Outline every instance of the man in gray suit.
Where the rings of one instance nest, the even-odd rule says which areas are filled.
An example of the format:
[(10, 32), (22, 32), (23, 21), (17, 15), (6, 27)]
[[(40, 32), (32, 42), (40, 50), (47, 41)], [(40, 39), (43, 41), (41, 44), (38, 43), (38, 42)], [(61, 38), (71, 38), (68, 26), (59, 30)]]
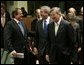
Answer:
[(38, 51), (38, 55), (39, 63), (42, 64), (47, 64), (48, 63), (45, 58), (46, 52), (46, 48), (47, 42), (46, 44), (47, 36), (47, 27), (48, 25), (51, 21), (50, 16), (49, 18), (50, 7), (46, 6), (43, 6), (39, 9), (41, 9), (41, 13), (42, 19), (41, 21), (40, 19), (36, 25), (36, 40), (34, 50), (35, 51), (39, 50)]

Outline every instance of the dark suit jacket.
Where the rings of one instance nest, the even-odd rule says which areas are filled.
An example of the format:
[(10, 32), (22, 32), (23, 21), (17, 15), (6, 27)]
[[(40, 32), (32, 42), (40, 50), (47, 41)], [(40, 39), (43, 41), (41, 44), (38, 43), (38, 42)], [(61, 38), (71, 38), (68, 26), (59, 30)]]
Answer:
[[(46, 48), (46, 45), (47, 35), (44, 31), (43, 26), (43, 20), (42, 20), (38, 21), (38, 23), (36, 25), (36, 40), (35, 45), (38, 49), (40, 55), (43, 55)], [(52, 20), (48, 21), (51, 22), (51, 21)]]
[[(79, 16), (77, 20), (78, 25), (79, 23), (80, 31), (80, 39), (84, 38), (83, 37), (83, 16)], [(83, 41), (82, 39), (80, 43), (78, 46), (80, 47), (80, 45), (83, 49), (83, 43), (82, 45)]]
[(4, 32), (4, 28), (8, 21), (9, 22), (11, 20), (10, 15), (6, 10), (6, 21), (4, 27), (1, 26), (1, 48), (4, 48), (4, 38), (3, 34)]
[(6, 11), (6, 23), (11, 20), (11, 19), (10, 15), (8, 11)]
[(31, 31), (34, 31), (35, 33), (36, 29), (36, 24), (38, 20), (36, 19), (34, 19), (31, 23)]
[(4, 42), (5, 50), (9, 50), (10, 52), (14, 50), (17, 52), (24, 52), (25, 48), (26, 43), (27, 45), (28, 38), (26, 37), (31, 36), (32, 36), (25, 26), (23, 22), (22, 22), (25, 34), (24, 33), (24, 37), (18, 25), (15, 20), (10, 20), (12, 21), (9, 21), (5, 27), (4, 32)]
[[(57, 33), (56, 37), (55, 34), (55, 27), (54, 22), (50, 23), (48, 27), (48, 40), (47, 51), (50, 55), (50, 59), (51, 61), (57, 58), (56, 57), (56, 56), (58, 52), (59, 52), (65, 55), (69, 55), (73, 56), (74, 54), (74, 49), (75, 51), (74, 46), (75, 43), (74, 38), (74, 30), (68, 22), (64, 20), (61, 20)], [(59, 58), (60, 58), (60, 57), (59, 56)]]

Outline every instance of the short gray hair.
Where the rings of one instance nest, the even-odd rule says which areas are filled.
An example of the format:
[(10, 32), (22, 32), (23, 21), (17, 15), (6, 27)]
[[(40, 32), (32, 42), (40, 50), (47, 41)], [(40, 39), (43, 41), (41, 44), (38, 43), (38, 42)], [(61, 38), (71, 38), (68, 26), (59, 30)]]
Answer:
[(46, 12), (50, 13), (50, 7), (48, 6), (41, 6), (40, 9), (43, 10), (48, 11)]
[(53, 7), (50, 12), (55, 11), (57, 14), (62, 15), (61, 13), (61, 9), (58, 7)]

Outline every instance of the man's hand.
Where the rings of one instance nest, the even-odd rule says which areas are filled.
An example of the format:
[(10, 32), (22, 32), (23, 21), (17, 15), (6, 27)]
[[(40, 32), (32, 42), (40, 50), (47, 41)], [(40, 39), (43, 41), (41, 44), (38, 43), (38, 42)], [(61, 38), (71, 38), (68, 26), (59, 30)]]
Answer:
[(79, 47), (78, 50), (79, 53), (81, 51), (81, 47)]
[(33, 54), (36, 55), (38, 54), (38, 51), (36, 47), (34, 47), (33, 50)]
[(14, 49), (9, 55), (11, 56), (9, 57), (16, 57), (17, 56), (16, 52), (17, 53)]
[(45, 55), (46, 61), (49, 62), (50, 62), (49, 59), (49, 55)]
[(5, 49), (1, 48), (1, 52), (2, 51)]
[(73, 62), (69, 63), (72, 64), (73, 64)]

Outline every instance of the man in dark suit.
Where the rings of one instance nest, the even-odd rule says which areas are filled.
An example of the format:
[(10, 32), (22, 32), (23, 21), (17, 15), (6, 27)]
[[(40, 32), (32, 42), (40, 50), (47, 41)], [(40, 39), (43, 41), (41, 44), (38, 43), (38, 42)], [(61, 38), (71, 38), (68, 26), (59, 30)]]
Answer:
[[(3, 37), (4, 29), (4, 28), (7, 23), (7, 22), (11, 20), (10, 16), (11, 15), (7, 12), (6, 7), (4, 3), (1, 3), (1, 51), (5, 50), (3, 49), (4, 47), (4, 37), (3, 39), (4, 35)], [(3, 54), (3, 53), (2, 52), (2, 54)]]
[(80, 64), (84, 63), (83, 62), (83, 7), (81, 7), (80, 15), (79, 16), (77, 20), (78, 25), (79, 23), (80, 28), (80, 32), (81, 36), (80, 34), (81, 41), (78, 46), (78, 53), (79, 57), (78, 55), (79, 59), (78, 57), (79, 63)]
[(74, 53), (75, 55), (75, 48), (74, 50), (75, 46), (74, 48), (75, 43), (74, 38), (74, 30), (69, 23), (69, 22), (66, 21), (62, 19), (61, 12), (60, 8), (57, 7), (53, 7), (50, 12), (50, 15), (53, 20), (53, 22), (49, 24), (48, 29), (48, 38), (47, 51), (49, 54), (49, 62), (52, 64), (70, 64), (72, 58), (75, 62), (76, 59)]
[[(4, 29), (4, 44), (5, 50), (9, 51), (10, 55), (14, 55), (12, 56), (16, 58), (14, 58), (14, 63), (17, 64), (26, 64), (27, 61), (28, 63), (27, 56), (26, 58), (28, 51), (27, 49), (26, 51), (26, 46), (28, 43), (28, 36), (33, 36), (33, 34), (31, 34), (25, 26), (24, 22), (22, 20), (22, 11), (18, 8), (16, 9), (12, 12), (12, 15), (13, 19), (7, 23), (7, 24)], [(23, 53), (24, 54), (24, 58), (17, 58), (17, 53)]]
[(35, 11), (35, 15), (36, 17), (31, 23), (31, 31), (34, 31), (35, 32), (37, 20), (38, 21), (42, 19), (40, 9), (36, 9)]
[[(36, 9), (35, 12), (35, 17), (36, 15), (35, 19), (31, 22), (31, 30), (32, 32), (36, 32), (36, 23), (40, 20), (42, 19), (40, 9)], [(33, 57), (32, 62), (34, 64), (35, 64), (37, 59), (36, 56), (37, 55), (32, 55), (32, 59)], [(35, 42), (33, 41), (35, 41), (35, 37), (32, 37), (31, 39), (32, 43), (32, 47)]]
[[(46, 50), (46, 42), (47, 38), (46, 40), (47, 36), (47, 26), (51, 21), (50, 16), (49, 18), (50, 7), (46, 6), (42, 6), (41, 8), (41, 12), (42, 20), (39, 20), (36, 25), (36, 35), (35, 39), (36, 37), (35, 41), (36, 40), (35, 44), (34, 51), (38, 50), (38, 56), (39, 64), (47, 64), (48, 63), (45, 58)], [(46, 27), (45, 25), (46, 22)]]

